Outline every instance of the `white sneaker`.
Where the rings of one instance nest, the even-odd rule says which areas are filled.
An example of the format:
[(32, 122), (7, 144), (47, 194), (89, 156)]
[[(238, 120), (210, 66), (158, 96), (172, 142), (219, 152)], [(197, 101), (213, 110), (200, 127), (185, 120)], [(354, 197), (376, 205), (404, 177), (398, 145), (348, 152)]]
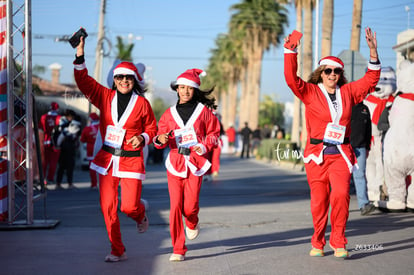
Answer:
[(137, 227), (138, 233), (145, 233), (148, 229), (149, 225), (149, 221), (146, 215), (145, 215), (144, 219), (139, 223), (137, 223)]
[(184, 261), (185, 259), (184, 255), (178, 254), (172, 254), (169, 259), (170, 262), (175, 262)]
[(196, 227), (194, 228), (196, 229), (191, 229), (188, 227), (185, 228), (187, 238), (190, 240), (192, 240), (196, 238), (199, 234), (200, 227), (198, 223)]
[(128, 259), (126, 254), (125, 252), (120, 256), (116, 256), (112, 254), (108, 254), (105, 258), (105, 262), (115, 262), (124, 261)]

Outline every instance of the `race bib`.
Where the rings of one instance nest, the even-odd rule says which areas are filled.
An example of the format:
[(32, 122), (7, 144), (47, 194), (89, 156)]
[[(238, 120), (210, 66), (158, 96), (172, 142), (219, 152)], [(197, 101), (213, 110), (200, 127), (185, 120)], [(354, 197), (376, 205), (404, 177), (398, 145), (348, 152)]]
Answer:
[(190, 148), (190, 147), (195, 145), (198, 143), (196, 134), (194, 130), (194, 128), (186, 128), (184, 129), (178, 129), (174, 130), (175, 137), (178, 147), (183, 147)]
[(105, 137), (104, 142), (105, 145), (112, 147), (116, 149), (120, 149), (122, 145), (125, 134), (125, 129), (119, 128), (112, 125), (108, 125), (107, 128)]
[(325, 142), (333, 144), (341, 144), (344, 142), (345, 134), (346, 127), (344, 126), (332, 123), (328, 123), (326, 129), (325, 134), (323, 140)]

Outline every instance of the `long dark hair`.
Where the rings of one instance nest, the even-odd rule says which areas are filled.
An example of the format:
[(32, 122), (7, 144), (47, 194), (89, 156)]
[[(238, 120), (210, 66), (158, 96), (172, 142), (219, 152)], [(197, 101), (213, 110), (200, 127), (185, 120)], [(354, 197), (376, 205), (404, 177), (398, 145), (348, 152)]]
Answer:
[[(326, 65), (321, 65), (312, 72), (309, 77), (307, 82), (309, 83), (318, 84), (323, 82), (321, 75), (323, 71), (326, 67)], [(344, 72), (343, 70), (337, 84), (340, 87), (347, 83), (348, 82), (345, 76), (344, 77)]]

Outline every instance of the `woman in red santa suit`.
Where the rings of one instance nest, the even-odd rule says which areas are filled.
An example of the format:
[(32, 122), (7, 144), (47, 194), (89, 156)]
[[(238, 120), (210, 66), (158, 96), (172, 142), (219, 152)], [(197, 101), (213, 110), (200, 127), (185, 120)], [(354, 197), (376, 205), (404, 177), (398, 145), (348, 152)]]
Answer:
[[(155, 148), (164, 148), (169, 145), (170, 151), (165, 163), (167, 169), (168, 185), (170, 197), (170, 232), (172, 240), (173, 253), (168, 260), (173, 261), (183, 261), (187, 249), (185, 242), (186, 235), (189, 240), (197, 238), (199, 231), (199, 195), (203, 176), (209, 169), (211, 165), (206, 154), (219, 144), (220, 125), (217, 118), (210, 109), (216, 109), (215, 100), (210, 94), (214, 90), (204, 91), (200, 90), (200, 79), (205, 73), (199, 69), (189, 69), (179, 76), (175, 82), (171, 83), (172, 90), (176, 90), (179, 99), (177, 104), (167, 109), (160, 119), (158, 126), (158, 134), (154, 139)], [(183, 222), (183, 215), (185, 224), (185, 233)]]
[(121, 238), (120, 224), (117, 212), (118, 206), (118, 186), (121, 185), (121, 203), (120, 210), (137, 223), (138, 232), (143, 233), (148, 229), (149, 222), (145, 212), (145, 205), (141, 200), (142, 182), (145, 178), (145, 169), (143, 159), (142, 148), (151, 142), (156, 133), (156, 121), (150, 104), (144, 97), (139, 95), (144, 91), (144, 80), (133, 63), (129, 62), (122, 62), (114, 70), (114, 83), (112, 89), (106, 88), (89, 76), (85, 65), (84, 54), (84, 41), (81, 37), (81, 42), (77, 48), (76, 58), (74, 62), (74, 71), (76, 83), (82, 92), (100, 111), (100, 123), (99, 127), (103, 138), (103, 145), (92, 162), (90, 168), (96, 171), (99, 175), (99, 184), (100, 202), (112, 250), (104, 260), (108, 262), (115, 262), (127, 259), (125, 248)]
[[(374, 89), (380, 77), (380, 63), (378, 58), (376, 34), (372, 32), (370, 28), (366, 28), (365, 33), (367, 44), (370, 50), (370, 59), (367, 72), (361, 79), (348, 83), (343, 73), (344, 65), (339, 58), (331, 56), (322, 58), (319, 62), (319, 67), (313, 72), (307, 83), (297, 76), (297, 49), (290, 50), (285, 47), (284, 70), (286, 82), (295, 95), (305, 104), (306, 110), (307, 142), (304, 154), (304, 159), (308, 182), (310, 187), (311, 203), (311, 211), (313, 219), (314, 233), (311, 240), (312, 248), (309, 256), (324, 256), (325, 234), (328, 218), (329, 206), (331, 206), (331, 231), (329, 243), (334, 252), (334, 256), (340, 258), (349, 257), (346, 248), (347, 240), (345, 236), (346, 223), (348, 218), (350, 197), (349, 193), (350, 179), (353, 166), (355, 162), (355, 156), (349, 141), (351, 115), (352, 107), (363, 100), (369, 91)], [(285, 42), (289, 43), (289, 37), (285, 37)]]

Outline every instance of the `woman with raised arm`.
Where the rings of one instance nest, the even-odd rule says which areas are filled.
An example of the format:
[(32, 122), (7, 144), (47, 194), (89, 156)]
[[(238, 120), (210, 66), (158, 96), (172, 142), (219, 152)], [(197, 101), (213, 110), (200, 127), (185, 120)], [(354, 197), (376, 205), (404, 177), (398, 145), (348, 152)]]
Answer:
[[(323, 57), (319, 62), (319, 66), (312, 73), (307, 83), (297, 76), (297, 48), (290, 49), (284, 48), (284, 71), (286, 82), (295, 95), (305, 104), (306, 114), (307, 140), (306, 147), (304, 151), (304, 160), (311, 196), (311, 211), (313, 219), (314, 233), (311, 240), (312, 248), (309, 256), (324, 256), (325, 234), (328, 218), (329, 206), (331, 206), (331, 231), (329, 243), (334, 252), (334, 256), (340, 258), (349, 257), (346, 248), (347, 240), (345, 236), (345, 231), (349, 213), (349, 204), (350, 198), (349, 191), (351, 174), (355, 161), (355, 156), (349, 141), (352, 107), (360, 102), (366, 97), (367, 93), (375, 88), (380, 76), (380, 63), (378, 58), (376, 34), (366, 27), (365, 32), (366, 41), (370, 51), (370, 57), (366, 74), (359, 80), (347, 83), (344, 73), (344, 63), (339, 58), (332, 56)], [(285, 42), (289, 43), (289, 36), (285, 38)]]
[(116, 66), (113, 73), (114, 83), (112, 89), (107, 88), (100, 84), (96, 80), (89, 76), (86, 68), (84, 56), (84, 40), (81, 36), (81, 41), (77, 48), (74, 73), (77, 85), (86, 98), (100, 110), (100, 123), (99, 127), (103, 138), (103, 145), (89, 167), (99, 173), (99, 184), (100, 202), (111, 246), (111, 253), (105, 257), (105, 262), (114, 262), (126, 260), (125, 247), (121, 238), (120, 224), (118, 216), (118, 186), (121, 185), (121, 203), (120, 210), (136, 222), (138, 233), (143, 233), (148, 229), (149, 221), (146, 215), (145, 201), (141, 201), (142, 182), (145, 178), (145, 169), (142, 150), (145, 145), (151, 143), (156, 133), (156, 121), (151, 107), (148, 101), (141, 95), (144, 91), (144, 80), (133, 63), (129, 62), (123, 62)]

